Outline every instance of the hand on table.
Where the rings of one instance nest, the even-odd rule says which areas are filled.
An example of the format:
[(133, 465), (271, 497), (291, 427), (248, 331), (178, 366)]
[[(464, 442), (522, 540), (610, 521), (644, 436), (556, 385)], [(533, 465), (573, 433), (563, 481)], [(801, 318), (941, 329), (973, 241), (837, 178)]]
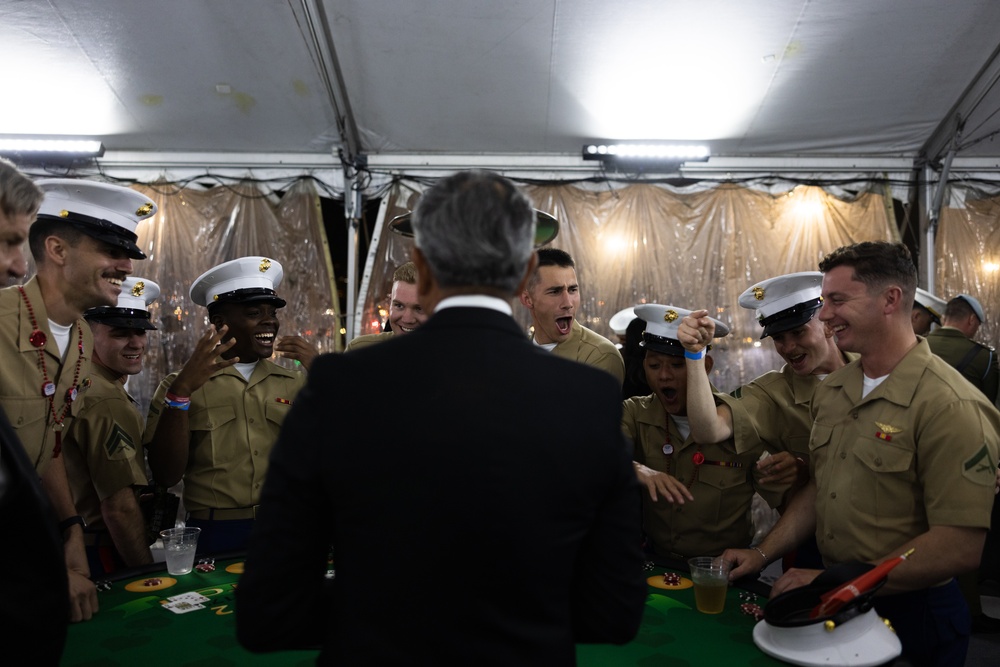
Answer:
[(69, 582), (68, 591), (70, 602), (70, 621), (74, 623), (89, 620), (99, 609), (96, 586), (91, 580), (82, 574), (72, 569), (67, 569)]
[(815, 569), (792, 568), (787, 571), (773, 584), (770, 597), (772, 598), (786, 591), (808, 585), (823, 571)]

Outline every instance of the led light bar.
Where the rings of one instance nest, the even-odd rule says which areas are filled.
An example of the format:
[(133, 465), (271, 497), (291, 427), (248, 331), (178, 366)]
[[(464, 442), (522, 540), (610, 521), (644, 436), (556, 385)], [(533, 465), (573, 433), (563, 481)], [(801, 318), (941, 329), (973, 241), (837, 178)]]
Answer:
[(637, 142), (626, 142), (624, 143), (586, 144), (583, 148), (583, 159), (590, 160), (633, 162), (653, 162), (657, 161), (672, 162), (695, 161), (707, 161), (711, 155), (708, 146), (704, 145), (669, 143)]
[(64, 155), (68, 157), (99, 157), (104, 155), (104, 146), (99, 140), (83, 140), (59, 138), (44, 138), (0, 137), (0, 154), (39, 155)]

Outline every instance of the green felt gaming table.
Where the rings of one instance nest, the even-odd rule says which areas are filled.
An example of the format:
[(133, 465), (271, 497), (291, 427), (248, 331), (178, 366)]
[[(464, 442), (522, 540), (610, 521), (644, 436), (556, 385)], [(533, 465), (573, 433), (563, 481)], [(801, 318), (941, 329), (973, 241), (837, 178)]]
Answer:
[[(235, 639), (234, 593), (242, 568), (243, 558), (217, 559), (214, 572), (194, 572), (173, 578), (177, 583), (153, 590), (142, 583), (152, 578), (171, 583), (166, 571), (148, 568), (119, 575), (111, 580), (111, 589), (98, 591), (100, 610), (91, 621), (70, 625), (62, 666), (104, 667), (167, 664), (172, 666), (269, 665), (297, 666), (313, 665), (317, 651), (302, 651), (254, 654), (243, 649)], [(667, 590), (651, 586), (639, 634), (627, 645), (577, 645), (577, 661), (581, 667), (672, 665), (727, 665), (758, 666), (783, 664), (762, 653), (752, 641), (755, 618), (740, 612), (740, 587), (729, 588), (724, 612), (713, 616), (696, 611), (692, 588)], [(201, 609), (178, 615), (163, 607), (168, 597), (195, 591), (211, 599)], [(667, 571), (685, 572), (678, 568), (655, 567), (645, 575), (660, 577)], [(765, 597), (758, 593), (757, 603), (763, 605)]]

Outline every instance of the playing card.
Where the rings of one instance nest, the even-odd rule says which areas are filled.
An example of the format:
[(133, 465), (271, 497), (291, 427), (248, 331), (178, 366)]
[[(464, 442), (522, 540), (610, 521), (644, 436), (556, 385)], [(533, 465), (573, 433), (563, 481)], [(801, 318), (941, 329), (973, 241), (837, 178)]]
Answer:
[(193, 604), (201, 604), (208, 601), (210, 598), (195, 592), (188, 592), (186, 593), (178, 594), (167, 598), (168, 603), (185, 602)]
[(174, 613), (179, 614), (187, 613), (193, 611), (207, 608), (203, 605), (184, 601), (176, 601), (174, 602), (169, 602), (163, 605), (165, 608)]

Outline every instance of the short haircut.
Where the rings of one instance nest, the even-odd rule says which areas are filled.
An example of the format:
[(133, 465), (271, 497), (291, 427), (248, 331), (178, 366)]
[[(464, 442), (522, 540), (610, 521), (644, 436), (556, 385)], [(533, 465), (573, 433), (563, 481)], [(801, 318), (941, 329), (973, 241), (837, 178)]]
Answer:
[(825, 273), (839, 266), (848, 266), (853, 268), (853, 279), (865, 284), (869, 292), (880, 290), (892, 284), (898, 284), (902, 289), (904, 301), (912, 306), (915, 299), (917, 272), (911, 254), (905, 244), (880, 241), (858, 243), (839, 248), (826, 256), (819, 264), (819, 270)]
[(412, 218), (415, 245), (421, 252), (435, 281), (443, 288), (488, 288), (498, 290), (513, 296), (525, 274), (533, 251), (536, 218), (530, 200), (508, 179), (489, 171), (473, 170), (459, 172), (440, 180), (420, 197)]
[(530, 292), (539, 283), (539, 269), (546, 266), (556, 266), (562, 268), (575, 268), (575, 263), (571, 255), (567, 252), (557, 248), (545, 247), (537, 250), (538, 262), (535, 270), (528, 282), (525, 289)]
[(72, 224), (57, 218), (43, 217), (36, 220), (29, 228), (29, 247), (36, 264), (45, 261), (45, 239), (53, 235), (61, 237), (71, 246), (76, 246), (79, 241), (85, 234)]
[(411, 261), (409, 261), (399, 266), (393, 273), (392, 278), (392, 282), (402, 282), (410, 284), (416, 284), (417, 280), (417, 273), (415, 264)]
[(968, 318), (971, 315), (976, 315), (978, 321), (978, 316), (975, 311), (967, 300), (961, 297), (955, 297), (947, 302), (944, 314), (945, 319), (954, 320), (960, 320)]
[(18, 215), (36, 216), (44, 197), (42, 190), (27, 176), (18, 170), (12, 162), (4, 158), (0, 158), (0, 211), (4, 216), (11, 217)]
[(562, 268), (575, 268), (575, 264), (571, 255), (567, 252), (557, 248), (546, 247), (538, 249), (538, 267), (547, 266), (558, 266)]

